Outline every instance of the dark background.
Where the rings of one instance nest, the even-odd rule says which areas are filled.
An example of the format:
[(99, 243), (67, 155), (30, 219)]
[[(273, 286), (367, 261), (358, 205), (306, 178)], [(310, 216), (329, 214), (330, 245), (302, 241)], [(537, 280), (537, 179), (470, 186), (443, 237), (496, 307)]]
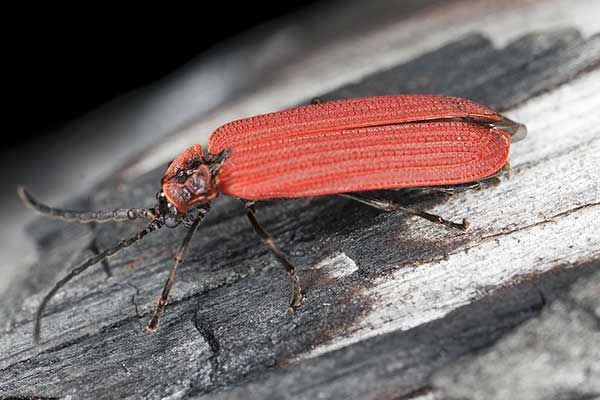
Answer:
[(313, 0), (289, 0), (284, 2), (213, 2), (201, 3), (205, 8), (156, 8), (124, 9), (120, 7), (48, 8), (26, 7), (6, 13), (5, 39), (8, 43), (2, 60), (9, 71), (4, 86), (4, 99), (10, 99), (3, 126), (9, 134), (5, 135), (3, 150), (10, 151), (46, 134), (119, 95), (162, 78), (213, 46), (251, 28), (259, 29), (264, 22), (289, 14), (301, 12), (306, 7), (319, 1)]

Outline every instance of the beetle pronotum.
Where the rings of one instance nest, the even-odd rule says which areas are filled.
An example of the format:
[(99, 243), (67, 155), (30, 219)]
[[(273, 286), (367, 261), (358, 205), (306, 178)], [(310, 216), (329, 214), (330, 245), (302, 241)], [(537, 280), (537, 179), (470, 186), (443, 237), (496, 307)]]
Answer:
[(256, 200), (327, 195), (340, 195), (386, 211), (399, 211), (453, 228), (467, 230), (466, 220), (456, 223), (435, 215), (355, 193), (371, 190), (453, 185), (479, 181), (495, 174), (506, 164), (511, 142), (526, 136), (526, 127), (504, 117), (484, 106), (466, 99), (431, 95), (397, 95), (321, 102), (231, 122), (215, 130), (209, 138), (207, 154), (198, 144), (188, 148), (171, 163), (161, 181), (161, 189), (157, 194), (157, 205), (152, 208), (132, 208), (85, 212), (56, 209), (37, 202), (24, 188), (19, 188), (19, 194), (25, 203), (39, 212), (48, 216), (81, 223), (145, 219), (150, 222), (142, 231), (89, 259), (75, 268), (45, 295), (36, 313), (33, 338), (35, 345), (39, 343), (41, 317), (50, 299), (67, 282), (93, 265), (140, 240), (149, 233), (164, 227), (173, 228), (182, 223), (189, 229), (175, 256), (175, 262), (167, 279), (147, 328), (151, 332), (155, 331), (166, 306), (177, 268), (181, 265), (193, 236), (210, 208), (211, 200), (221, 193), (239, 198), (244, 202), (249, 220), (266, 245), (288, 273), (291, 283), (290, 311), (301, 305), (302, 294), (295, 268), (256, 219), (254, 205)]

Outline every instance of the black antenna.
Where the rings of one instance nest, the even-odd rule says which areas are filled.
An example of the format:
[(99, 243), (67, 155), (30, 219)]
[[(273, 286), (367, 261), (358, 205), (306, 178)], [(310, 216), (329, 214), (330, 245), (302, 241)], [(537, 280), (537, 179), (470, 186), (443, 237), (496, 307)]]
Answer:
[(33, 340), (34, 347), (39, 346), (40, 337), (41, 321), (42, 315), (48, 303), (58, 290), (75, 277), (97, 263), (125, 248), (139, 241), (149, 233), (162, 227), (161, 223), (157, 221), (153, 221), (145, 228), (130, 238), (122, 240), (115, 246), (102, 252), (95, 256), (90, 258), (80, 265), (69, 272), (69, 274), (55, 284), (55, 286), (46, 294), (36, 312)]
[(79, 211), (54, 208), (39, 202), (23, 187), (18, 187), (18, 193), (23, 202), (28, 206), (38, 212), (49, 217), (63, 220), (71, 222), (89, 223), (93, 222), (122, 221), (140, 219), (146, 219), (152, 221), (156, 219), (157, 215), (153, 209), (139, 208), (120, 208), (107, 210), (91, 211)]

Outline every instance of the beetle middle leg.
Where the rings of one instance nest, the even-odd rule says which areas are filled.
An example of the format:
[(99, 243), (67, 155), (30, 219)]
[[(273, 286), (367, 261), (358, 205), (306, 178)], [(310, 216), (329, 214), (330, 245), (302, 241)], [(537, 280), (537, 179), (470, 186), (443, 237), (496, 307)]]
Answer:
[(292, 312), (302, 304), (302, 293), (298, 277), (295, 273), (295, 267), (285, 256), (281, 250), (277, 247), (272, 236), (263, 228), (257, 220), (255, 214), (254, 202), (250, 201), (242, 200), (247, 212), (247, 216), (253, 227), (269, 250), (284, 267), (291, 280), (291, 293), (288, 311)]
[(454, 229), (458, 229), (464, 231), (468, 229), (469, 225), (468, 221), (464, 218), (461, 223), (456, 223), (437, 215), (428, 213), (414, 208), (403, 206), (395, 202), (387, 200), (367, 197), (369, 195), (359, 195), (356, 193), (344, 193), (339, 195), (359, 202), (366, 205), (385, 211), (400, 211), (410, 215), (417, 216), (425, 219), (431, 222), (443, 225)]

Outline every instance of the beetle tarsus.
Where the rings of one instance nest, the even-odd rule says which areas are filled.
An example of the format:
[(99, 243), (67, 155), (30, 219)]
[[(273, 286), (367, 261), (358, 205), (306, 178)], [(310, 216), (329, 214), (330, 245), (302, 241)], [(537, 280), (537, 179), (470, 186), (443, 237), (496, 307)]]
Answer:
[(303, 297), (301, 288), (299, 284), (299, 280), (298, 276), (292, 273), (290, 274), (291, 282), (291, 292), (290, 301), (288, 309), (288, 313), (293, 313), (296, 309), (300, 307), (302, 303)]
[(292, 291), (290, 300), (290, 304), (287, 311), (288, 313), (293, 314), (297, 308), (299, 308), (302, 304), (303, 297), (300, 286), (296, 286), (292, 285)]
[(508, 179), (510, 179), (512, 171), (511, 163), (508, 161), (507, 160), (497, 175), (503, 176), (507, 178)]
[(463, 231), (465, 231), (469, 230), (470, 226), (470, 222), (466, 219), (468, 218), (463, 218), (462, 223), (462, 227)]
[(468, 223), (464, 217), (461, 223), (456, 223), (452, 221), (447, 220), (440, 216), (416, 210), (411, 210), (415, 213), (411, 215), (419, 216), (428, 220), (434, 223), (443, 225), (453, 229), (457, 229), (465, 232), (468, 228)]
[[(161, 296), (157, 302), (157, 306), (153, 315), (146, 328), (146, 332), (150, 334), (154, 333), (158, 330), (160, 318), (161, 318), (168, 303), (168, 298), (163, 298), (161, 294)], [(172, 281), (171, 284), (172, 287)], [(168, 297), (168, 292), (167, 295)]]

